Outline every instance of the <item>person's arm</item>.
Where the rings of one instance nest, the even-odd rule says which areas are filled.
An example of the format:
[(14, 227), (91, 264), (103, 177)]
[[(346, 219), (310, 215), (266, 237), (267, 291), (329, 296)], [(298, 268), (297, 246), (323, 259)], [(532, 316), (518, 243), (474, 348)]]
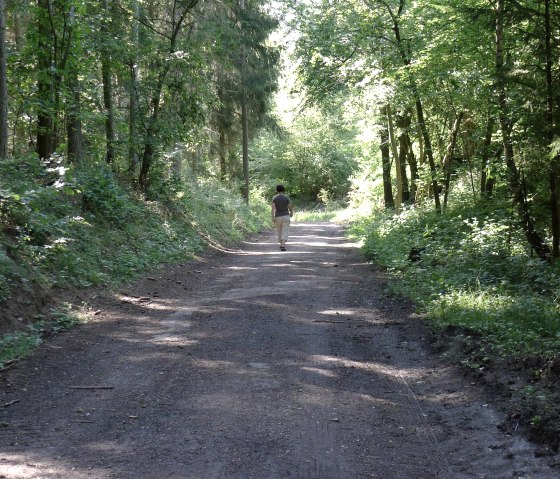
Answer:
[(293, 206), (291, 202), (288, 204), (288, 208), (290, 215), (290, 217), (292, 217), (294, 213), (293, 208)]
[(274, 202), (274, 200), (271, 205), (272, 222), (274, 225), (275, 221), (276, 206)]

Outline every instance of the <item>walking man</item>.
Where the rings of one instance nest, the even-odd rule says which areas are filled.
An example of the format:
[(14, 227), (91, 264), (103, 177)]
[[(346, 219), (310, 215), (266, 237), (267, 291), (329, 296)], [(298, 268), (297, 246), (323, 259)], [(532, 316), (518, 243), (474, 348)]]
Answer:
[(287, 251), (285, 246), (288, 239), (290, 220), (293, 215), (293, 207), (290, 198), (285, 193), (285, 189), (284, 185), (280, 184), (276, 187), (277, 194), (272, 199), (272, 220), (276, 227), (278, 234), (278, 240), (280, 244), (280, 251)]

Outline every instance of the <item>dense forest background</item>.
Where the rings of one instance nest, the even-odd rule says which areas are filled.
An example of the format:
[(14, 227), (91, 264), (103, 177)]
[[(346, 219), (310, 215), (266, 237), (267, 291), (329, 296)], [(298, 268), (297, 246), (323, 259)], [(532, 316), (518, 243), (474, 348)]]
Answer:
[[(209, 244), (220, 247), (269, 226), (268, 200), (278, 182), (285, 183), (298, 209), (309, 207), (326, 219), (342, 209), (365, 253), (389, 270), (394, 291), (413, 299), (437, 331), (449, 333), (461, 344), (460, 362), (478, 372), (499, 360), (530, 362), (535, 379), (544, 381), (523, 393), (537, 405), (560, 370), (560, 222), (558, 185), (560, 172), (560, 4), (554, 0), (344, 0), (271, 1), (259, 0), (0, 0), (0, 330), (5, 360), (38, 341), (53, 317), (59, 330), (75, 320), (66, 310), (43, 311), (51, 296), (65, 289), (118, 284), (161, 264), (190, 258)], [(556, 412), (547, 405), (528, 418), (533, 427), (542, 427)]]

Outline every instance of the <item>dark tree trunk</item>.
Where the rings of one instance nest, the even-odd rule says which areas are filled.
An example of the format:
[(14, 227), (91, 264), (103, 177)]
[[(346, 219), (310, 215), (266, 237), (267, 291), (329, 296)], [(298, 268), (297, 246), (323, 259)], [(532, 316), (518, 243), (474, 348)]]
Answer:
[(389, 139), (390, 152), (391, 152), (395, 163), (396, 183), (396, 192), (395, 205), (397, 212), (400, 211), (401, 205), (403, 201), (403, 189), (402, 172), (399, 153), (398, 151), (395, 130), (392, 112), (390, 105), (388, 103), (383, 110), (387, 120), (387, 124)]
[[(437, 212), (441, 212), (441, 205), (439, 193), (439, 185), (437, 179), (437, 171), (434, 159), (432, 145), (430, 135), (426, 123), (422, 101), (412, 72), (411, 71), (409, 82), (412, 94), (415, 101), (416, 113), (419, 126), (424, 143), (424, 152), (427, 158), (431, 174), (431, 182), (433, 193), (435, 208)], [(398, 16), (401, 14), (404, 7), (404, 1), (400, 0), (399, 13), (395, 14), (387, 5), (388, 12), (392, 19), (396, 43), (400, 55), (404, 66), (408, 69), (412, 63), (407, 53), (406, 47), (401, 36)]]
[[(245, 52), (242, 52), (241, 65), (241, 78), (242, 84), (241, 111), (242, 133), (242, 161), (244, 182), (243, 191), (243, 196), (246, 202), (249, 203), (249, 160), (248, 156), (249, 130), (248, 108), (247, 101), (248, 101), (245, 82), (246, 57)], [(239, 0), (240, 9), (245, 10), (245, 0)]]
[(83, 143), (81, 113), (81, 99), (76, 58), (72, 58), (75, 44), (72, 40), (75, 36), (75, 9), (71, 8), (68, 15), (68, 20), (66, 30), (68, 34), (67, 45), (62, 65), (66, 66), (66, 86), (69, 96), (67, 103), (67, 134), (68, 144), (67, 148), (69, 160), (74, 164), (78, 164), (82, 161), (83, 153)]
[(243, 190), (243, 196), (246, 202), (249, 203), (249, 161), (248, 154), (249, 132), (249, 126), (248, 111), (246, 93), (243, 94), (241, 109), (242, 133), (242, 159), (244, 183)]
[[(399, 133), (398, 139), (399, 143), (399, 162), (401, 170), (402, 194), (402, 199), (403, 203), (407, 204), (411, 202), (411, 190), (406, 167), (407, 161), (410, 157), (409, 153), (410, 151), (410, 141), (407, 130), (410, 126), (410, 118), (403, 115), (396, 115), (396, 123)], [(412, 174), (412, 167), (411, 172)]]
[[(115, 135), (114, 116), (113, 93), (112, 71), (110, 61), (110, 55), (107, 47), (104, 45), (101, 57), (101, 62), (104, 106), (105, 112), (106, 154), (105, 160), (109, 164), (113, 163), (115, 156)], [(105, 37), (103, 41), (108, 41), (109, 33), (105, 18), (102, 25), (102, 31)], [(110, 12), (107, 0), (103, 0), (103, 5), (104, 15), (109, 16)]]
[(37, 74), (38, 72), (37, 88), (38, 101), (36, 151), (39, 157), (43, 159), (49, 158), (54, 151), (53, 140), (53, 79), (50, 73), (51, 69), (51, 48), (48, 39), (51, 34), (48, 22), (48, 14), (49, 4), (48, 0), (38, 0), (38, 42), (37, 46), (38, 56)]
[(380, 133), (380, 146), (382, 158), (383, 172), (384, 200), (385, 209), (395, 209), (395, 204), (393, 196), (391, 180), (391, 166), (389, 142), (389, 134), (387, 125), (383, 123)]
[[(546, 135), (549, 145), (554, 141), (556, 129), (554, 118), (554, 90), (552, 69), (554, 61), (553, 56), (551, 23), (550, 0), (544, 0), (545, 4), (545, 43), (547, 98), (546, 121)], [(550, 164), (549, 169), (549, 180), (552, 236), (552, 254), (553, 258), (560, 258), (560, 223), (559, 200), (559, 167), (560, 159), (559, 155), (555, 155)]]
[(68, 148), (68, 155), (69, 161), (75, 164), (79, 164), (83, 158), (83, 141), (80, 103), (81, 103), (78, 73), (73, 68), (68, 74), (67, 86), (71, 96), (67, 110), (67, 126)]
[(480, 192), (481, 196), (491, 196), (493, 191), (493, 186), (494, 182), (492, 177), (489, 177), (488, 173), (491, 169), (490, 155), (491, 151), (492, 137), (494, 126), (494, 117), (489, 116), (484, 139), (481, 155), (482, 158), (480, 184)]
[(133, 61), (130, 65), (130, 80), (129, 103), (129, 116), (128, 121), (129, 125), (128, 140), (128, 154), (130, 171), (134, 171), (139, 161), (137, 131), (138, 116), (139, 108), (137, 88), (137, 72), (135, 63)]
[(10, 0), (12, 1), (5, 2), (12, 6), (12, 16), (13, 33), (15, 44), (16, 51), (21, 51), (24, 45), (25, 31), (23, 25), (27, 23), (27, 12), (25, 13), (20, 12), (17, 8), (13, 8), (20, 0)]
[(445, 175), (444, 205), (444, 209), (447, 207), (449, 194), (451, 174), (451, 166), (455, 152), (457, 141), (457, 139), (459, 132), (464, 113), (460, 112), (457, 116), (451, 134), (451, 138), (444, 158), (442, 164), (442, 169)]
[(226, 133), (224, 127), (219, 127), (219, 142), (218, 151), (219, 161), (220, 177), (221, 181), (225, 181), (227, 177), (227, 150)]
[(7, 81), (6, 60), (5, 37), (5, 32), (6, 28), (5, 21), (5, 9), (4, 0), (0, 0), (0, 160), (8, 158), (8, 102)]
[(139, 46), (139, 26), (138, 19), (140, 11), (138, 1), (134, 0), (132, 4), (133, 12), (133, 20), (131, 40), (134, 47), (132, 56), (129, 60), (130, 83), (129, 88), (129, 105), (128, 112), (129, 116), (128, 121), (129, 125), (128, 140), (128, 152), (129, 168), (133, 175), (139, 160), (138, 155), (137, 124), (139, 107), (137, 81), (138, 76), (136, 55), (134, 52)]
[(511, 134), (513, 125), (509, 115), (506, 87), (506, 74), (504, 60), (504, 20), (505, 0), (497, 0), (495, 32), (496, 60), (496, 73), (499, 114), (499, 120), (502, 136), (505, 159), (509, 174), (509, 183), (528, 243), (541, 259), (547, 259), (550, 253), (550, 249), (537, 232), (529, 210), (524, 181), (516, 165)]
[[(160, 109), (164, 85), (170, 69), (170, 62), (165, 62), (164, 66), (160, 66), (161, 70), (158, 76), (158, 80), (153, 94), (151, 103), (152, 109), (150, 118), (148, 120), (148, 126), (145, 135), (144, 151), (142, 157), (138, 183), (141, 189), (145, 190), (148, 186), (149, 174), (153, 162), (156, 149), (157, 133)], [(186, 20), (187, 15), (197, 4), (199, 0), (189, 0), (181, 4), (181, 13), (176, 13), (173, 18), (174, 21), (169, 39), (170, 43), (168, 53), (171, 54), (175, 53), (178, 36)], [(176, 1), (175, 5), (176, 7), (181, 3)]]

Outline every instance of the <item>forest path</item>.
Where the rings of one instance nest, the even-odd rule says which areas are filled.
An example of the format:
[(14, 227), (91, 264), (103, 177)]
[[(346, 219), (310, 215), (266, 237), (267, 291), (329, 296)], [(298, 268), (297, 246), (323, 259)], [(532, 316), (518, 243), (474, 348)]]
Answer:
[(0, 477), (14, 479), (111, 479), (302, 479), (555, 478), (559, 475), (534, 455), (534, 447), (520, 437), (507, 436), (498, 430), (499, 415), (485, 402), (481, 390), (425, 352), (422, 322), (406, 303), (385, 296), (382, 276), (362, 258), (357, 246), (345, 238), (342, 226), (326, 223), (294, 223), (287, 252), (280, 252), (271, 231), (231, 252), (212, 254), (199, 262), (173, 267), (119, 291), (92, 299), (93, 320), (41, 346), (34, 355), (3, 375), (0, 422)]

